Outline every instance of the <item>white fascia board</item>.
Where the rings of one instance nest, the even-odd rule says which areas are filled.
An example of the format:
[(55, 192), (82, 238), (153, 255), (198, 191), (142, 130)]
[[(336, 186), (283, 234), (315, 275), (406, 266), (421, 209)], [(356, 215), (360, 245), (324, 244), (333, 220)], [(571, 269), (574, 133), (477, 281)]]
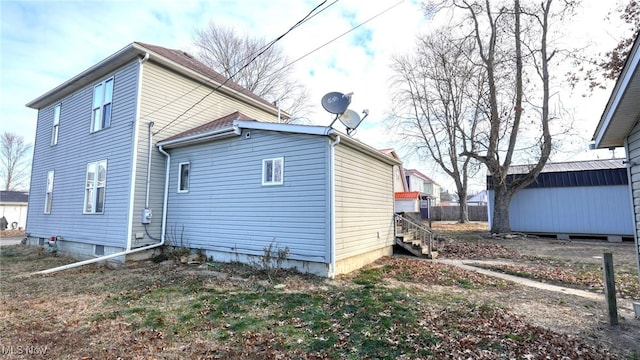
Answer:
[(330, 127), (275, 123), (251, 121), (235, 120), (233, 124), (243, 129), (247, 129), (271, 131), (324, 136), (328, 136), (334, 139), (339, 136), (341, 140), (340, 144), (344, 144), (371, 156), (388, 164), (395, 165), (401, 165), (401, 162), (357, 140)]
[(182, 137), (170, 140), (161, 141), (156, 144), (156, 146), (161, 146), (168, 149), (173, 148), (185, 146), (197, 143), (207, 142), (213, 139), (218, 139), (228, 137), (237, 136), (241, 135), (241, 131), (236, 125), (229, 127), (196, 134), (184, 137)]
[(612, 119), (628, 86), (640, 60), (640, 53), (638, 49), (640, 42), (637, 37), (632, 50), (622, 72), (618, 79), (603, 113), (593, 138), (596, 148), (599, 148), (605, 133), (611, 124)]
[(243, 129), (263, 130), (270, 131), (284, 132), (313, 135), (322, 135), (326, 136), (337, 132), (333, 128), (321, 126), (298, 125), (294, 124), (287, 124), (268, 122), (263, 122), (239, 120), (235, 120), (233, 124)]
[(136, 58), (137, 56), (144, 55), (145, 51), (142, 51), (132, 43), (110, 56), (70, 79), (35, 99), (26, 104), (27, 107), (34, 109), (39, 109), (59, 100), (103, 76), (115, 70)]

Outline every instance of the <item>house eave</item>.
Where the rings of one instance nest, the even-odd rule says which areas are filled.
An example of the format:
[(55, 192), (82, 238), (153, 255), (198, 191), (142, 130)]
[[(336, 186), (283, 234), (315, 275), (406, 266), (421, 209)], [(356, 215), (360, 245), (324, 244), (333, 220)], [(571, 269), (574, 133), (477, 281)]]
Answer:
[(157, 143), (157, 146), (169, 149), (207, 142), (212, 140), (232, 137), (241, 135), (241, 129), (235, 125), (226, 128), (218, 129), (189, 136), (165, 141), (161, 141)]
[(326, 136), (333, 138), (340, 136), (340, 143), (347, 145), (386, 163), (392, 165), (401, 165), (401, 162), (359, 141), (330, 127), (287, 124), (260, 122), (256, 122), (240, 120), (236, 120), (232, 123), (241, 128), (246, 129), (263, 130), (272, 131), (293, 133), (313, 135)]
[(626, 138), (629, 134), (637, 121), (640, 114), (640, 105), (637, 101), (640, 96), (640, 74), (638, 70), (638, 64), (640, 60), (639, 40), (637, 38), (627, 59), (624, 67), (611, 94), (604, 111), (594, 133), (592, 140), (597, 148), (623, 147)]
[[(149, 61), (156, 63), (199, 82), (204, 83), (222, 93), (259, 108), (272, 115), (277, 115), (278, 111), (276, 107), (259, 101), (237, 91), (224, 86), (220, 83), (209, 78), (171, 60), (137, 43), (132, 43), (81, 73), (37, 98), (26, 104), (27, 107), (34, 109), (40, 109), (62, 99), (67, 96), (136, 59), (149, 54)], [(282, 117), (291, 117), (287, 112), (280, 111)]]
[(143, 50), (141, 53), (139, 47), (134, 44), (129, 45), (91, 67), (42, 95), (26, 104), (27, 107), (34, 109), (39, 109), (56, 102), (92, 82), (133, 60), (138, 56), (145, 53)]

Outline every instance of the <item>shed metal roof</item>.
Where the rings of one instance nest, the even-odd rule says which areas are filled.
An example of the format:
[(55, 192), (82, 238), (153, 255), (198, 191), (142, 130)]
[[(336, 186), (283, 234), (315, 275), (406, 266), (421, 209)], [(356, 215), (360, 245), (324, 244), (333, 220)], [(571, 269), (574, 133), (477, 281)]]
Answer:
[(0, 203), (27, 203), (28, 201), (28, 192), (12, 191), (0, 191)]
[[(624, 159), (621, 158), (617, 159), (612, 159), (577, 161), (567, 162), (547, 163), (542, 170), (541, 173), (559, 172), (592, 170), (615, 169), (626, 168), (625, 164), (623, 163)], [(529, 172), (533, 165), (515, 165), (510, 167), (508, 174), (524, 174)]]
[[(546, 164), (542, 171), (534, 181), (526, 187), (527, 189), (536, 188), (568, 187), (589, 186), (601, 186), (624, 185), (628, 184), (628, 179), (626, 167), (622, 159), (608, 159), (604, 160), (597, 160), (555, 163), (550, 163)], [(510, 182), (527, 173), (532, 166), (526, 165), (522, 166), (512, 166), (509, 170), (507, 177), (507, 182)], [(487, 178), (487, 189), (493, 189), (493, 179), (490, 174)]]

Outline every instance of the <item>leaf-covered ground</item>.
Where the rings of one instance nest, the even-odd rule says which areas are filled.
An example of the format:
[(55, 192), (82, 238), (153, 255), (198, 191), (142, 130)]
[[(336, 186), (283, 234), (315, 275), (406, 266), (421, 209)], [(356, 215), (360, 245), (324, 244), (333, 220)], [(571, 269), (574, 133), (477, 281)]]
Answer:
[[(88, 266), (45, 276), (24, 276), (29, 272), (62, 264), (69, 261), (20, 245), (0, 249), (0, 327), (2, 352), (14, 358), (97, 359), (184, 359), (365, 359), (370, 358), (403, 359), (611, 359), (638, 356), (627, 349), (616, 349), (590, 338), (558, 332), (532, 324), (514, 313), (504, 304), (482, 299), (485, 293), (510, 295), (518, 290), (508, 283), (446, 265), (408, 258), (383, 258), (368, 267), (333, 281), (288, 272), (279, 274), (271, 282), (265, 274), (245, 266), (218, 264), (200, 267), (173, 264), (170, 260), (160, 264), (140, 263), (121, 269)], [(17, 352), (35, 347), (46, 353), (28, 354)]]

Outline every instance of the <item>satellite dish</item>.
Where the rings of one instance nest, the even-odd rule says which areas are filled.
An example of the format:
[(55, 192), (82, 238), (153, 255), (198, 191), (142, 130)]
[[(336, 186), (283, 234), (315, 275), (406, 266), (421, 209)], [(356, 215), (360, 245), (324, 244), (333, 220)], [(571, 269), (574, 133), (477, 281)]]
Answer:
[(343, 94), (339, 92), (330, 92), (323, 96), (321, 100), (321, 103), (324, 109), (330, 113), (338, 115), (338, 114), (342, 114), (345, 112), (351, 101), (351, 94)]
[(358, 113), (352, 110), (346, 110), (343, 114), (339, 116), (339, 118), (343, 125), (348, 129), (356, 129), (362, 120)]

